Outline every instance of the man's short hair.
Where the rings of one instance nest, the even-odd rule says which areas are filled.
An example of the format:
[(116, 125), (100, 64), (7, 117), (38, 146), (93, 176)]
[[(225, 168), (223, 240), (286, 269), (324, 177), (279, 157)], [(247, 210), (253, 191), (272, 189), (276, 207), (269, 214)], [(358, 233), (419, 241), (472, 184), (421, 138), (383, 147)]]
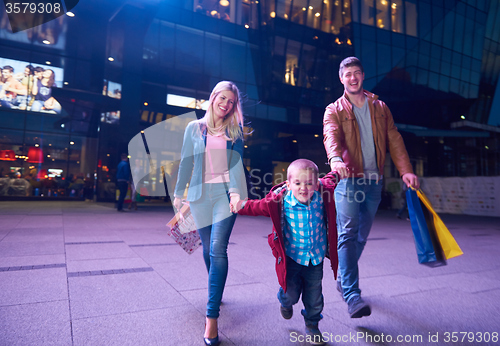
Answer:
[(363, 67), (360, 60), (356, 57), (352, 56), (352, 57), (345, 58), (340, 64), (339, 71), (339, 77), (342, 78), (342, 75), (345, 68), (349, 67), (356, 66), (360, 67), (362, 73), (363, 72), (364, 73)]
[(122, 153), (121, 155), (121, 159), (124, 160), (128, 158), (128, 155), (126, 153)]
[(317, 178), (319, 175), (319, 171), (317, 165), (313, 162), (307, 159), (297, 159), (290, 164), (287, 170), (287, 179), (290, 180), (291, 176), (292, 173), (298, 170), (312, 170), (314, 174), (315, 174)]
[(12, 73), (14, 72), (14, 68), (12, 66), (8, 65), (5, 66), (1, 69), (3, 70), (7, 70), (11, 72)]

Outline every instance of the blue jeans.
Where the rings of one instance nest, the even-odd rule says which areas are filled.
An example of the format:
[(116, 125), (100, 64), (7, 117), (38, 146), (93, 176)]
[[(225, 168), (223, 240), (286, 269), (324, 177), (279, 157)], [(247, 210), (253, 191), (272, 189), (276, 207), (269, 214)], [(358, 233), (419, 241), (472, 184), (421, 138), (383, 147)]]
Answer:
[(128, 182), (124, 181), (118, 181), (117, 183), (117, 187), (119, 190), (119, 196), (117, 204), (117, 210), (122, 210), (123, 208), (124, 201), (127, 193), (128, 187)]
[(343, 298), (347, 303), (353, 296), (360, 295), (359, 280), (358, 261), (361, 255), (365, 245), (378, 207), (381, 200), (382, 180), (378, 181), (361, 178), (346, 178), (341, 180), (335, 189), (335, 197), (337, 216), (339, 275), (341, 281), (343, 293)]
[(287, 273), (286, 275), (287, 293), (280, 287), (277, 296), (282, 306), (286, 308), (290, 308), (297, 303), (301, 294), (303, 303), (305, 308), (300, 312), (304, 316), (305, 324), (308, 325), (317, 326), (318, 322), (322, 319), (321, 313), (324, 306), (324, 301), (322, 293), (323, 262), (315, 266), (310, 262), (309, 266), (300, 265), (288, 256), (286, 258), (287, 263), (286, 266)]
[(229, 205), (229, 198), (223, 183), (217, 183), (215, 184), (203, 184), (202, 197), (198, 200), (190, 203), (191, 211), (200, 235), (203, 247), (203, 255), (208, 273), (208, 290), (207, 317), (212, 318), (218, 318), (219, 314), (220, 306), (228, 271), (228, 263), (227, 248), (230, 236), (237, 214), (233, 214), (230, 210)]

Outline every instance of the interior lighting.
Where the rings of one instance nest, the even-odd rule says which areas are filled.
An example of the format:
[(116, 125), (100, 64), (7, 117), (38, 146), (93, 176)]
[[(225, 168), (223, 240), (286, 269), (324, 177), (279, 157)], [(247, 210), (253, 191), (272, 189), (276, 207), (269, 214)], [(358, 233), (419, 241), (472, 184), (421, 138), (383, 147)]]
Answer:
[(75, 143), (72, 141), (70, 141), (70, 145), (74, 145)]
[(108, 57), (108, 60), (112, 62), (113, 60), (114, 62), (114, 58), (112, 57)]
[(148, 106), (148, 102), (144, 102), (144, 106)]
[(484, 148), (488, 150), (489, 148), (489, 146), (484, 146), (486, 147)]
[(313, 6), (309, 6), (309, 9), (312, 10), (313, 10)]
[(304, 7), (301, 9), (304, 11), (306, 11), (306, 8)]
[(321, 16), (320, 15), (320, 13), (318, 12), (314, 15), (317, 17)]
[(220, 0), (219, 4), (222, 6), (226, 7), (229, 6), (229, 1), (227, 0)]
[(15, 154), (16, 153), (12, 150), (0, 150), (0, 160), (7, 161), (15, 161), (17, 157)]
[(395, 10), (397, 8), (397, 4), (396, 3), (392, 3), (391, 8)]
[(51, 62), (50, 61), (46, 61), (47, 66), (48, 65), (51, 65)]
[(297, 143), (297, 140), (294, 140), (291, 142), (296, 143)]
[(461, 119), (465, 120), (465, 116), (463, 115), (461, 115)]
[(49, 45), (52, 43), (50, 41), (45, 39), (45, 40), (42, 41), (44, 44)]
[(28, 156), (27, 161), (31, 163), (42, 163), (44, 162), (43, 153), (40, 147), (30, 147), (28, 151)]
[(209, 13), (213, 16), (217, 15), (218, 12), (215, 10), (213, 10)]
[(314, 137), (316, 137), (316, 138), (320, 136), (317, 134), (315, 134)]
[(249, 27), (249, 25), (247, 24), (245, 24), (245, 28), (248, 29)]
[(66, 85), (70, 84), (69, 83), (65, 81), (63, 84)]
[(352, 43), (350, 39), (347, 39), (347, 43), (348, 45), (352, 45)]
[(388, 4), (386, 0), (381, 0), (381, 4), (384, 6), (386, 6)]
[(73, 12), (69, 11), (70, 12), (66, 12), (66, 15), (70, 17), (74, 17), (75, 15)]
[(270, 17), (273, 18), (275, 18), (276, 14), (274, 11), (270, 13)]
[(39, 147), (39, 144), (35, 144), (35, 147)]

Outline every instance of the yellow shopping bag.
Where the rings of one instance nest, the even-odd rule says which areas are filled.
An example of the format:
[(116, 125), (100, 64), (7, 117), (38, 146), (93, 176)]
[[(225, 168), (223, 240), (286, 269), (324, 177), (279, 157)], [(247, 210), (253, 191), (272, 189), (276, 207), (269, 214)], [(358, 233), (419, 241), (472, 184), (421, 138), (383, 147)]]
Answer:
[(446, 259), (448, 259), (462, 255), (463, 253), (459, 246), (450, 232), (438, 215), (434, 210), (430, 202), (423, 192), (419, 189), (417, 192), (418, 197), (428, 210), (432, 213), (434, 226), (439, 242), (441, 246)]

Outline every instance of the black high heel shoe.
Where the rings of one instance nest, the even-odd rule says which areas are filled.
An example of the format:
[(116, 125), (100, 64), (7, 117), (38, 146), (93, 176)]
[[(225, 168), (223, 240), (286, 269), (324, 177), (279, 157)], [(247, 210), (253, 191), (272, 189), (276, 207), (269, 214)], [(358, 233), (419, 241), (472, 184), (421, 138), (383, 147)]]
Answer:
[(205, 345), (210, 346), (216, 346), (220, 344), (219, 336), (218, 335), (214, 338), (204, 338)]
[[(218, 334), (217, 335), (215, 338), (208, 338), (204, 337), (204, 341), (205, 345), (210, 346), (216, 346), (220, 344), (220, 342)], [(206, 321), (205, 323), (205, 329), (206, 327)]]

